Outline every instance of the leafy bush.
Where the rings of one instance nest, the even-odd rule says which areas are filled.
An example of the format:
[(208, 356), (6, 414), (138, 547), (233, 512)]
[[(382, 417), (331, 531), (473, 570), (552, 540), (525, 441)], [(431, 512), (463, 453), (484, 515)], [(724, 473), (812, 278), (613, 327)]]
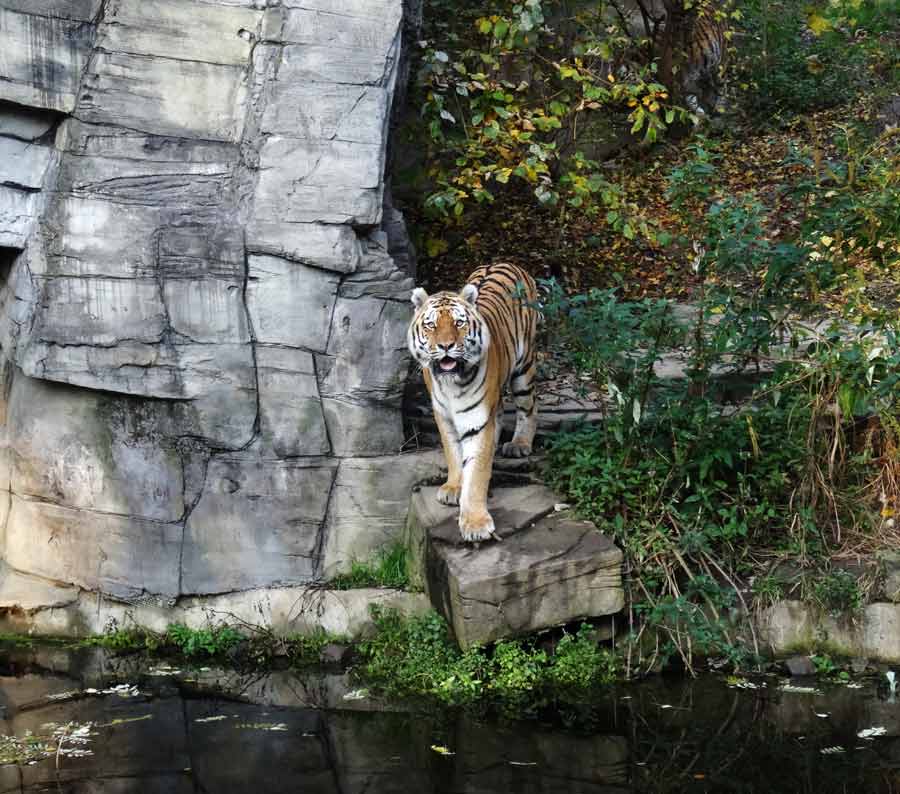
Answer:
[[(900, 65), (895, 52), (891, 55), (891, 38), (881, 41), (880, 34), (895, 27), (900, 9), (898, 0), (836, 0), (806, 4), (785, 0), (749, 0), (741, 5), (743, 31), (731, 80), (742, 90), (741, 105), (756, 120), (769, 122), (844, 103), (886, 78), (891, 82), (900, 78)], [(872, 73), (880, 74), (881, 79), (871, 80)]]
[(225, 625), (213, 626), (203, 629), (193, 629), (181, 624), (170, 624), (167, 629), (165, 637), (167, 642), (173, 646), (184, 656), (188, 658), (222, 656), (239, 644), (243, 637), (234, 629)]
[(833, 616), (852, 615), (859, 612), (865, 603), (857, 578), (849, 571), (837, 569), (822, 575), (815, 579), (812, 585), (812, 596), (814, 603), (824, 611)]
[(566, 209), (596, 215), (602, 210), (610, 227), (628, 237), (653, 232), (636, 205), (623, 201), (622, 191), (579, 142), (578, 131), (594, 119), (616, 120), (622, 134), (640, 135), (647, 144), (658, 139), (674, 121), (687, 119), (687, 111), (671, 103), (669, 91), (656, 77), (656, 64), (619, 23), (611, 4), (604, 2), (568, 4), (558, 0), (487, 0), (474, 9), (434, 0), (426, 10), (427, 38), (421, 58), (417, 89), (428, 147), (428, 175), (432, 189), (425, 202), (426, 209), (450, 219), (461, 216), (469, 204), (488, 202), (517, 185), (530, 192), (541, 207), (560, 207), (559, 222), (564, 223)]
[(434, 697), (447, 704), (460, 704), (492, 699), (508, 704), (524, 705), (550, 695), (582, 694), (596, 687), (611, 683), (616, 677), (617, 667), (614, 655), (597, 645), (590, 635), (590, 628), (585, 625), (574, 636), (564, 635), (553, 654), (536, 647), (529, 640), (510, 640), (497, 643), (492, 649), (473, 647), (462, 653), (450, 636), (445, 622), (433, 611), (421, 617), (407, 618), (394, 611), (372, 607), (376, 628), (375, 635), (360, 644), (360, 654), (363, 660), (361, 675), (395, 696), (417, 695)]

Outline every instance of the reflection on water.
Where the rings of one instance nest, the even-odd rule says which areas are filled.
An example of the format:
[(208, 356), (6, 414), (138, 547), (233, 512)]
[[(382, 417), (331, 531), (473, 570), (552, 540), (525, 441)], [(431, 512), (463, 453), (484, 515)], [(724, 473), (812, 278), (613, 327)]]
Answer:
[(658, 679), (618, 689), (596, 704), (517, 721), (455, 713), (435, 713), (376, 701), (344, 674), (277, 672), (260, 677), (213, 669), (179, 670), (134, 657), (114, 659), (97, 650), (71, 652), (52, 647), (0, 652), (0, 697), (3, 733), (21, 738), (56, 735), (57, 744), (37, 762), (0, 767), (0, 792), (56, 792), (60, 794), (281, 794), (373, 794), (453, 792), (476, 794), (614, 794), (620, 792), (849, 792), (900, 792), (900, 707), (870, 681), (861, 688), (783, 689), (779, 679), (766, 679), (760, 688), (714, 676), (694, 681)]

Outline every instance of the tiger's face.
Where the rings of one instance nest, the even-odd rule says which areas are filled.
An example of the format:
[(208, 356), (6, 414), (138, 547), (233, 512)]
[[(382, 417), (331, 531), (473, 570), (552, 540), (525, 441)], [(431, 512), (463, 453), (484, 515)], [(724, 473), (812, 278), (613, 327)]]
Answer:
[(468, 284), (460, 293), (442, 292), (429, 296), (421, 287), (412, 292), (412, 301), (416, 310), (408, 331), (408, 346), (411, 354), (423, 369), (428, 368), (435, 378), (461, 378), (482, 360), (489, 342), (488, 329), (475, 307), (478, 291), (474, 285)]

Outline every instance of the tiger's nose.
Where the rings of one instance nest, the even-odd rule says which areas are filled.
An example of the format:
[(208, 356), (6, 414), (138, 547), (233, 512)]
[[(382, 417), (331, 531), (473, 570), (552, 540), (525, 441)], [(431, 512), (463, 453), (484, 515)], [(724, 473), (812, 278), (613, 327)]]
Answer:
[(455, 345), (455, 343), (451, 343), (445, 344), (441, 343), (437, 343), (437, 348), (445, 352), (449, 352)]

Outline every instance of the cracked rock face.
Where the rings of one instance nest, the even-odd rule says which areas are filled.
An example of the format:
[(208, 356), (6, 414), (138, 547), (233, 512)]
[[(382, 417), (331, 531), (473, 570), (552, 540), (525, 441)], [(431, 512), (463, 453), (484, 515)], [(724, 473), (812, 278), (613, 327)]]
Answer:
[[(403, 443), (400, 402), (407, 365), (405, 340), (411, 273), (390, 251), (403, 250), (403, 222), (384, 195), (389, 129), (403, 67), (403, 0), (6, 0), (0, 0), (0, 377), (5, 382), (0, 407), (3, 557), (11, 570), (127, 600), (158, 600), (309, 582), (348, 569), (354, 549), (372, 550), (358, 539), (372, 524), (397, 526), (398, 493), (382, 499), (378, 484), (360, 476), (366, 456), (389, 462)], [(403, 486), (434, 465), (405, 455), (400, 467)], [(394, 466), (380, 461), (371, 470), (391, 476)], [(362, 482), (351, 497), (347, 484)]]

